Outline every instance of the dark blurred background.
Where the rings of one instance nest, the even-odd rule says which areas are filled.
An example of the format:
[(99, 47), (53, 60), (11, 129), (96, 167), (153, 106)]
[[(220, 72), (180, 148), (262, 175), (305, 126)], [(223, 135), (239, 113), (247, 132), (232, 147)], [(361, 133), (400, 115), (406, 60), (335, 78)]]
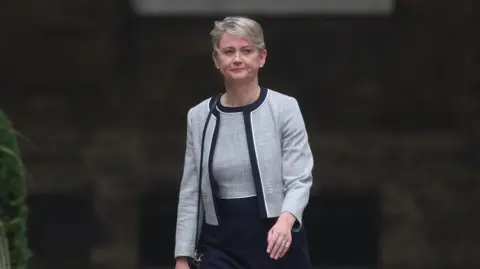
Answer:
[[(397, 0), (393, 7), (382, 10), (349, 11), (348, 4), (341, 9), (312, 8), (283, 13), (254, 10), (239, 13), (257, 19), (264, 28), (269, 56), (260, 77), (262, 85), (296, 97), (302, 107), (316, 161), (314, 186), (310, 204), (305, 213), (305, 226), (309, 235), (313, 263), (318, 268), (453, 269), (480, 268), (480, 118), (479, 106), (480, 96), (480, 1)], [(21, 140), (23, 154), (29, 173), (29, 242), (34, 255), (30, 263), (31, 269), (110, 268), (121, 269), (172, 268), (177, 195), (182, 170), (187, 109), (210, 95), (223, 90), (221, 80), (211, 61), (210, 31), (214, 21), (235, 13), (231, 12), (152, 12), (148, 14), (135, 11), (133, 2), (126, 0), (43, 0), (39, 1), (6, 1), (0, 9), (1, 43), (0, 106), (26, 138)], [(223, 1), (213, 1), (212, 8)]]

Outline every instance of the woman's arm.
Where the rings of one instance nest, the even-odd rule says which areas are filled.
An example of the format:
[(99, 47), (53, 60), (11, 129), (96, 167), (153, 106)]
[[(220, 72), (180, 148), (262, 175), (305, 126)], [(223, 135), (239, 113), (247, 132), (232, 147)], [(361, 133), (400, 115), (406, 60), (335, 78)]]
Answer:
[(180, 186), (179, 198), (177, 214), (176, 235), (175, 258), (186, 257), (194, 257), (195, 247), (197, 223), (198, 191), (197, 168), (194, 155), (192, 125), (192, 110), (189, 110), (187, 117), (187, 139), (185, 156), (183, 174)]
[(296, 231), (300, 230), (302, 223), (303, 212), (309, 200), (310, 191), (312, 184), (312, 171), (314, 162), (303, 117), (300, 108), (296, 99), (292, 97), (291, 98), (284, 110), (282, 121), (282, 162), (283, 178), (286, 194), (282, 207), (282, 216), (287, 212), (293, 215), (296, 220), (292, 230)]

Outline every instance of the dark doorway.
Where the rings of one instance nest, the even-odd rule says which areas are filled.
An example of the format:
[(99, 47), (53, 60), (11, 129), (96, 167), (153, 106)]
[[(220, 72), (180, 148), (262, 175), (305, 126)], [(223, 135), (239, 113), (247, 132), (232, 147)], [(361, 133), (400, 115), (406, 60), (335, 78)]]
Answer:
[(313, 196), (304, 214), (304, 223), (308, 234), (310, 246), (312, 262), (316, 268), (377, 268), (379, 251), (378, 246), (380, 231), (381, 210), (379, 197), (377, 195), (341, 194), (333, 194), (323, 193), (318, 196)]
[(35, 265), (34, 268), (50, 269), (79, 268), (91, 268), (90, 259), (90, 251), (92, 246), (98, 238), (97, 234), (98, 232), (93, 207), (89, 202), (77, 197), (59, 194), (41, 194), (28, 197), (29, 212), (28, 223), (28, 234), (29, 246), (33, 255), (31, 262)]
[(176, 225), (176, 215), (178, 196), (178, 191), (173, 191), (157, 190), (144, 195), (140, 198), (140, 218), (139, 223), (140, 227), (139, 244), (140, 249), (139, 254), (139, 260), (140, 268), (155, 268), (159, 266), (174, 266), (175, 229)]

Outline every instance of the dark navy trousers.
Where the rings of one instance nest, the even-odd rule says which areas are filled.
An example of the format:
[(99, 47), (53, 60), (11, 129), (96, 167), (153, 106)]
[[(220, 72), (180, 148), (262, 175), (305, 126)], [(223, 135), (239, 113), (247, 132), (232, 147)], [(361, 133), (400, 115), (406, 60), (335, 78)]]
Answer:
[(218, 199), (217, 203), (219, 222), (219, 226), (215, 226), (204, 224), (204, 228), (201, 236), (201, 241), (203, 256), (199, 269), (311, 269), (309, 250), (305, 229), (302, 228), (299, 232), (292, 232), (292, 242), (289, 250), (282, 258), (275, 260), (270, 258), (267, 252), (267, 242), (268, 232), (275, 223), (276, 219), (261, 219), (258, 208), (256, 197), (251, 198), (231, 199)]

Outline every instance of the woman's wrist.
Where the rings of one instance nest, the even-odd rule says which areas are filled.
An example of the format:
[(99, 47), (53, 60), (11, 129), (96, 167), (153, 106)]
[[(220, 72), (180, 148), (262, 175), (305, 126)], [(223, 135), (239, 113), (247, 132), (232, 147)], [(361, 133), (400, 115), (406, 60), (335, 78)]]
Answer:
[(188, 259), (189, 259), (188, 257), (180, 256), (181, 257), (177, 257), (176, 260), (177, 263), (187, 263), (188, 265)]
[(293, 227), (296, 221), (296, 219), (294, 215), (292, 213), (288, 212), (282, 212), (279, 217), (279, 220), (284, 221), (290, 225), (292, 227)]

